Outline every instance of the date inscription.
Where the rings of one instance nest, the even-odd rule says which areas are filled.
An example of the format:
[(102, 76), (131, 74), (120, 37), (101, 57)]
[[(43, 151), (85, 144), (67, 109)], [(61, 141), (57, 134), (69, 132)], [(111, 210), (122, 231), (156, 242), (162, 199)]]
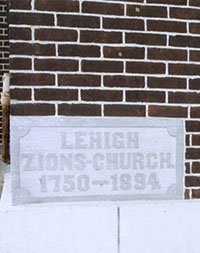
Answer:
[(119, 175), (117, 174), (111, 175), (108, 180), (95, 180), (91, 181), (88, 175), (82, 175), (78, 176), (74, 175), (63, 175), (65, 176), (57, 175), (42, 175), (40, 179), (41, 185), (40, 189), (41, 193), (53, 192), (55, 193), (64, 192), (68, 192), (66, 193), (72, 192), (76, 190), (80, 192), (86, 192), (90, 190), (92, 186), (98, 186), (102, 187), (107, 184), (111, 191), (115, 192), (120, 190), (125, 191), (129, 191), (133, 189), (139, 191), (144, 190), (146, 186), (150, 186), (151, 190), (161, 189), (156, 173), (151, 173), (147, 180), (145, 175), (141, 173), (137, 173), (133, 176), (130, 174), (123, 174)]

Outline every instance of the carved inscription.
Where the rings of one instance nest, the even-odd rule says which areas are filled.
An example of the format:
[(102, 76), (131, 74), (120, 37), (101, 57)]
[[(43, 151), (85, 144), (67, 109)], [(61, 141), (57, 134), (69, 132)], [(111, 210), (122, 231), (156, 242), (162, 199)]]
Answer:
[(27, 134), (19, 139), (19, 165), (20, 183), (21, 195), (31, 196), (32, 200), (49, 201), (58, 199), (63, 200), (110, 200), (135, 199), (159, 198), (175, 195), (178, 190), (180, 191), (177, 181), (177, 151), (178, 153), (177, 144), (176, 132), (173, 128), (173, 134), (165, 127), (126, 127), (120, 128), (120, 126), (108, 127), (94, 127), (90, 126), (76, 127), (31, 127)]

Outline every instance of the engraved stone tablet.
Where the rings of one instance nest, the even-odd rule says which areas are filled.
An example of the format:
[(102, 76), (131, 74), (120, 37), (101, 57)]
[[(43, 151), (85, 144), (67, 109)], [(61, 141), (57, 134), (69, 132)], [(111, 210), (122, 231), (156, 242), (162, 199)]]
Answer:
[(179, 120), (168, 120), (125, 118), (89, 118), (57, 117), (11, 117), (12, 193), (14, 205), (20, 204), (59, 201), (85, 201), (108, 200), (112, 201), (144, 199), (183, 199), (183, 172), (184, 168), (183, 161), (184, 154), (183, 133), (183, 122)]

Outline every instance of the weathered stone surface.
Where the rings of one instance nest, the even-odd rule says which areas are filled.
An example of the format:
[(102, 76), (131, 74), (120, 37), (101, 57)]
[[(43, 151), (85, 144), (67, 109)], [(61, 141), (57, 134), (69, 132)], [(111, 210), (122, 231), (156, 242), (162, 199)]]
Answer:
[(172, 199), (183, 198), (182, 182), (183, 178), (183, 134), (182, 121), (174, 120), (156, 120), (125, 118), (84, 118), (56, 117), (52, 118), (42, 117), (11, 117), (12, 146), (12, 191), (14, 204), (33, 203), (53, 201), (120, 200), (147, 199)]

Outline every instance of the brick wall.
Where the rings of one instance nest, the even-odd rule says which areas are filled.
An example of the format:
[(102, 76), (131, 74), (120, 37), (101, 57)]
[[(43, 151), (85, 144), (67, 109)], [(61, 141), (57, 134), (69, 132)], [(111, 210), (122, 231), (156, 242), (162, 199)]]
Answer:
[[(1, 2), (0, 0), (0, 92), (2, 92), (3, 80), (2, 81), (3, 75), (3, 74), (8, 72), (9, 66), (9, 48), (8, 29), (8, 17), (7, 19), (8, 9), (7, 2), (6, 0), (2, 0)], [(2, 142), (2, 118), (1, 103), (0, 105), (0, 146)]]
[(10, 19), (10, 58), (10, 70), (12, 74), (11, 87), (12, 107), (11, 114), (27, 116), (31, 115), (94, 116), (117, 116), (177, 118), (184, 119), (185, 125), (186, 152), (185, 181), (185, 198), (200, 198), (200, 76), (200, 0), (92, 0), (81, 1), (61, 0), (12, 0), (11, 4)]

